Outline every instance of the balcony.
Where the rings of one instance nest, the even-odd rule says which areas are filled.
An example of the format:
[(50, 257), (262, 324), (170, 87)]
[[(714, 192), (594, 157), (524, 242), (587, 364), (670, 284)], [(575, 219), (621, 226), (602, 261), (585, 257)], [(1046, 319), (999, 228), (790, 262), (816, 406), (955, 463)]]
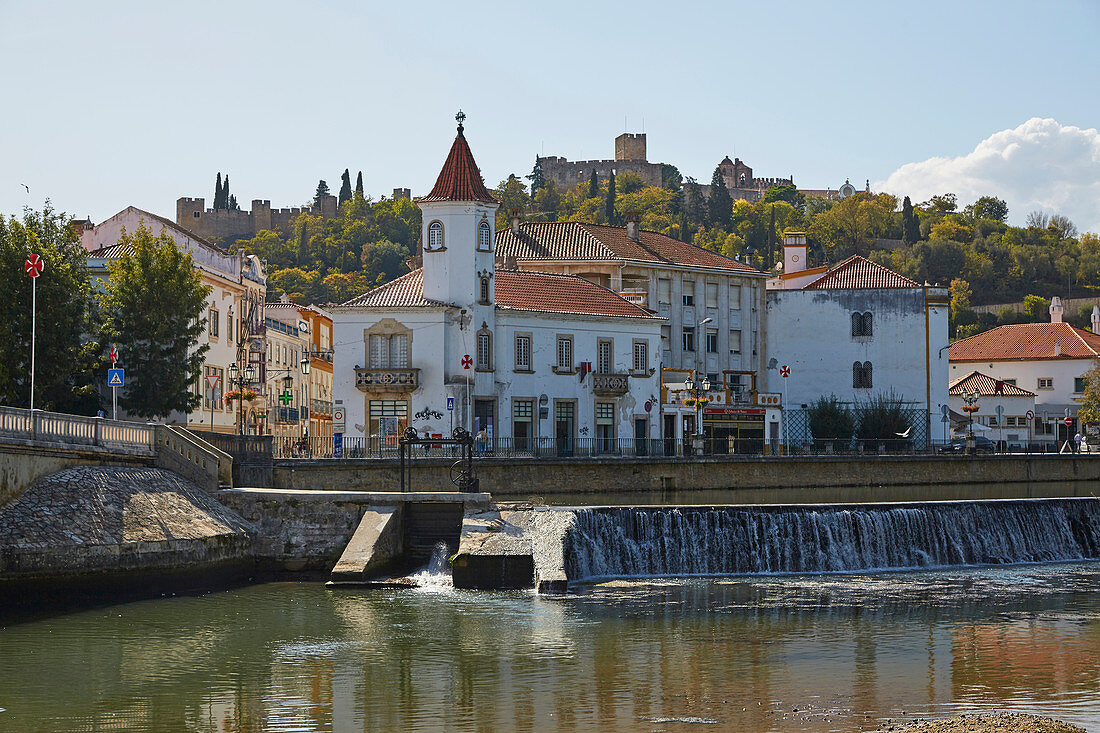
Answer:
[(328, 401), (313, 398), (311, 401), (311, 412), (316, 417), (323, 417), (331, 418), (332, 412), (332, 403)]
[(419, 387), (419, 368), (356, 368), (356, 385), (359, 390), (368, 393), (396, 392), (411, 393)]
[(620, 396), (626, 394), (629, 390), (629, 376), (626, 374), (593, 374), (593, 391), (596, 396)]

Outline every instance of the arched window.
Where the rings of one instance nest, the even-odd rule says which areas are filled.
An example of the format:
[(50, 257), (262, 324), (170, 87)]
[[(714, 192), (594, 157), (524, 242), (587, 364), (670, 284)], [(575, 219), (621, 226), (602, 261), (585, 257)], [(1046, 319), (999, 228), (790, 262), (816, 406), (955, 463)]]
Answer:
[(434, 221), (429, 224), (428, 235), (427, 250), (437, 250), (442, 249), (444, 245), (443, 230), (442, 222)]
[(491, 231), (490, 226), (487, 220), (484, 219), (479, 222), (478, 229), (478, 249), (482, 251), (491, 251), (491, 247), (492, 243), (491, 238)]
[(859, 361), (853, 363), (852, 372), (852, 378), (853, 388), (862, 388), (862, 365)]
[(862, 315), (857, 312), (851, 314), (851, 334), (854, 338), (862, 335)]
[(868, 361), (863, 363), (863, 388), (872, 388), (873, 384), (872, 375), (872, 363)]
[(871, 312), (865, 312), (862, 316), (862, 336), (873, 336), (873, 317)]
[(489, 277), (483, 275), (480, 279), (480, 294), (479, 303), (486, 304), (490, 303), (490, 284)]
[(487, 330), (478, 331), (477, 338), (477, 345), (476, 354), (477, 358), (476, 365), (476, 369), (481, 370), (492, 370), (492, 334)]

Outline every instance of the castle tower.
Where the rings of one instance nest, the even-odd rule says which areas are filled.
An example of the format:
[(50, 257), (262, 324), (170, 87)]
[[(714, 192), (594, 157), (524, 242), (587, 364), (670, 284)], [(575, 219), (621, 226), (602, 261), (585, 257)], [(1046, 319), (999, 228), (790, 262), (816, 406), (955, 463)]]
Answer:
[(463, 123), (465, 115), (460, 111), (456, 118), (459, 123), (454, 143), (431, 192), (416, 202), (423, 212), (421, 244), (423, 267), (423, 293), (426, 298), (467, 308), (477, 305), (488, 308), (485, 318), (492, 322), (493, 285), (495, 237), (495, 213), (500, 204), (487, 189), (465, 138)]
[(645, 162), (647, 153), (646, 146), (646, 133), (640, 133), (634, 134), (628, 133), (624, 133), (615, 138), (615, 161), (641, 161)]

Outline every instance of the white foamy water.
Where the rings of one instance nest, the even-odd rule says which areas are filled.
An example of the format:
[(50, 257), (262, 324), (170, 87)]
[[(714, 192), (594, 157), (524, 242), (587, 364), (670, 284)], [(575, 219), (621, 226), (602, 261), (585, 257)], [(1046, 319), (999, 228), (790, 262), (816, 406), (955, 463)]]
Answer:
[(432, 555), (427, 565), (408, 576), (418, 587), (427, 588), (453, 588), (452, 576), (449, 557), (450, 553), (446, 544), (441, 542), (434, 547)]

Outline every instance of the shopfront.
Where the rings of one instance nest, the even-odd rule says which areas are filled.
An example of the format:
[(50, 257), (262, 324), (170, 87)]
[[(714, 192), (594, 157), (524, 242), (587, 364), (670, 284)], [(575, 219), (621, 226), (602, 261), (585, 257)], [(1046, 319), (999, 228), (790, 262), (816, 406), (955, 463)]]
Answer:
[(717, 406), (705, 408), (703, 412), (703, 432), (705, 436), (705, 451), (712, 454), (758, 454), (764, 452), (765, 424), (766, 408)]

